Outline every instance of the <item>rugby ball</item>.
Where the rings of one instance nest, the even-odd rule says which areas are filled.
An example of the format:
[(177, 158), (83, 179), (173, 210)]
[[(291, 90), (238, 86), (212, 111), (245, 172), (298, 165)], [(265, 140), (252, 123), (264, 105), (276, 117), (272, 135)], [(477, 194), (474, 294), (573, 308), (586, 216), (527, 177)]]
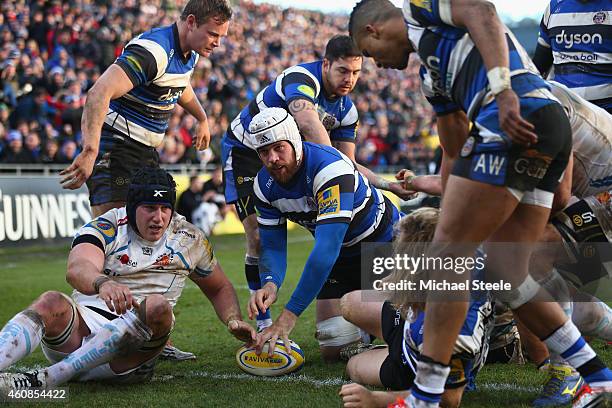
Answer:
[(240, 368), (247, 373), (259, 376), (280, 376), (298, 371), (303, 365), (305, 361), (304, 354), (300, 347), (295, 342), (291, 341), (290, 353), (285, 349), (283, 341), (279, 340), (276, 344), (274, 355), (268, 357), (268, 352), (269, 343), (266, 343), (261, 354), (257, 355), (254, 347), (249, 347), (243, 346), (236, 352), (236, 360)]

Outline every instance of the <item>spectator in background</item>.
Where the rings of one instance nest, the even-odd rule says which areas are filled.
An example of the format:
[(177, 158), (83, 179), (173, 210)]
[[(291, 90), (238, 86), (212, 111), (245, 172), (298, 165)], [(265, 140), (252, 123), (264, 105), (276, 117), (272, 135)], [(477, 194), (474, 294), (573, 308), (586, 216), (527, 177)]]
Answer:
[(60, 153), (57, 156), (56, 164), (57, 163), (65, 164), (72, 163), (77, 153), (77, 145), (75, 141), (68, 139), (63, 142)]
[(4, 158), (3, 163), (10, 164), (25, 164), (32, 163), (32, 159), (28, 151), (24, 148), (23, 143), (23, 135), (18, 130), (13, 130), (8, 133), (6, 140), (8, 145)]
[(48, 139), (45, 145), (45, 149), (41, 158), (41, 163), (52, 164), (58, 163), (59, 144), (57, 140), (53, 139)]
[[(77, 118), (80, 114), (79, 101), (97, 79), (116, 59), (129, 39), (156, 26), (168, 25), (178, 18), (179, 11), (187, 1), (181, 0), (170, 10), (158, 3), (116, 2), (95, 2), (82, 5), (69, 2), (47, 2), (41, 1), (14, 3), (0, 11), (0, 66), (12, 64), (5, 75), (10, 76), (6, 90), (7, 101), (0, 100), (0, 122), (8, 128), (16, 128), (16, 121), (40, 122), (42, 143), (62, 132), (61, 139), (79, 142), (80, 128)], [(200, 58), (191, 81), (195, 93), (208, 112), (211, 137), (211, 149), (194, 154), (190, 141), (193, 131), (184, 111), (177, 111), (172, 123), (177, 126), (185, 150), (168, 156), (173, 163), (206, 163), (219, 158), (219, 141), (229, 122), (251, 98), (285, 68), (300, 62), (321, 58), (326, 39), (345, 31), (347, 20), (345, 16), (325, 15), (318, 12), (292, 9), (283, 10), (275, 6), (239, 1), (233, 7), (236, 23), (229, 32), (228, 37), (210, 58)], [(407, 70), (376, 72), (371, 61), (364, 61), (360, 79), (351, 95), (361, 117), (356, 146), (358, 159), (369, 166), (380, 165), (405, 166), (408, 139), (428, 127), (434, 115), (420, 93), (417, 63), (412, 61)], [(426, 170), (428, 153), (413, 157), (412, 168)], [(27, 83), (34, 91), (19, 96)], [(71, 133), (61, 130), (66, 123), (72, 127)], [(422, 139), (418, 137), (411, 142), (422, 144)], [(424, 151), (435, 149), (428, 144)], [(0, 91), (6, 87), (0, 80)], [(309, 27), (317, 27), (316, 33)]]
[(192, 223), (192, 215), (202, 201), (202, 188), (203, 184), (199, 176), (195, 175), (190, 177), (189, 188), (182, 193), (178, 200), (177, 207), (177, 212), (185, 217), (188, 222)]
[(25, 150), (29, 153), (30, 157), (32, 163), (40, 163), (42, 160), (42, 153), (41, 140), (39, 135), (37, 131), (32, 131), (25, 137)]

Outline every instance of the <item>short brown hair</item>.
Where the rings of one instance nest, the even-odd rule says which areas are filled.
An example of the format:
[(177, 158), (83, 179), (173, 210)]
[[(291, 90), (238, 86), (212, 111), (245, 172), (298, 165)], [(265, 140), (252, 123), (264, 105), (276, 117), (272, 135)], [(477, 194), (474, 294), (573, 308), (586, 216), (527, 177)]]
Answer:
[(197, 25), (204, 24), (209, 18), (216, 18), (222, 22), (226, 22), (232, 18), (233, 11), (228, 0), (189, 0), (182, 11), (180, 18), (182, 21), (186, 20), (189, 15), (194, 15)]
[(335, 35), (328, 41), (325, 52), (324, 58), (331, 62), (335, 61), (342, 58), (353, 57), (363, 57), (362, 53), (356, 46), (351, 37), (344, 35)]

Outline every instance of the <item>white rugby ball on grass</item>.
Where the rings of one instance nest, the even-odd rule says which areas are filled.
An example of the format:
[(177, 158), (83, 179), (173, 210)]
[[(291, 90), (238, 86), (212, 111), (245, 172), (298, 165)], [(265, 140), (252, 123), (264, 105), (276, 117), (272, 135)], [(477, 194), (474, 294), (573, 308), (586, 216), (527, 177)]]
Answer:
[(257, 355), (255, 351), (255, 347), (247, 347), (243, 346), (236, 352), (236, 360), (240, 368), (247, 373), (259, 376), (278, 376), (292, 373), (300, 369), (303, 365), (305, 360), (303, 351), (295, 342), (291, 341), (290, 352), (287, 352), (283, 342), (279, 340), (276, 344), (274, 356), (268, 356), (268, 352), (269, 342), (264, 345), (261, 355)]

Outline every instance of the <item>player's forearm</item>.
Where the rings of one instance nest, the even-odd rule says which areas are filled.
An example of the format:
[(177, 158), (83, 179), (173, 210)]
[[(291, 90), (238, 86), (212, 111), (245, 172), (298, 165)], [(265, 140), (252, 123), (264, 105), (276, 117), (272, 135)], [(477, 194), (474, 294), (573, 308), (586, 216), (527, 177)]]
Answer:
[(495, 6), (490, 2), (481, 0), (453, 0), (451, 4), (452, 16), (453, 24), (467, 28), (474, 43), (483, 59), (484, 65), (488, 71), (495, 67), (509, 67), (509, 56), (503, 23), (500, 20), (496, 12)]
[(261, 254), (259, 262), (259, 273), (262, 286), (268, 282), (275, 284), (278, 290), (281, 286), (285, 277), (287, 265), (287, 253), (286, 228), (271, 228), (259, 227)]
[(423, 192), (432, 195), (440, 196), (442, 193), (442, 179), (440, 175), (424, 175), (422, 176), (416, 176), (406, 185), (406, 189), (411, 190)]
[(178, 101), (178, 104), (186, 110), (190, 114), (196, 118), (200, 122), (207, 122), (207, 116), (205, 111), (192, 88), (189, 86), (185, 88), (185, 89)]
[(378, 175), (366, 167), (358, 163), (356, 165), (359, 172), (366, 177), (371, 184), (380, 189), (390, 191), (390, 181)]
[(83, 152), (97, 154), (99, 149), (100, 140), (102, 127), (106, 116), (111, 98), (107, 93), (95, 89), (95, 87), (88, 92), (83, 111), (81, 123), (82, 133), (82, 144)]
[(227, 283), (220, 288), (214, 295), (209, 298), (220, 321), (226, 325), (231, 320), (242, 320), (242, 316), (237, 296), (234, 288), (228, 280)]

